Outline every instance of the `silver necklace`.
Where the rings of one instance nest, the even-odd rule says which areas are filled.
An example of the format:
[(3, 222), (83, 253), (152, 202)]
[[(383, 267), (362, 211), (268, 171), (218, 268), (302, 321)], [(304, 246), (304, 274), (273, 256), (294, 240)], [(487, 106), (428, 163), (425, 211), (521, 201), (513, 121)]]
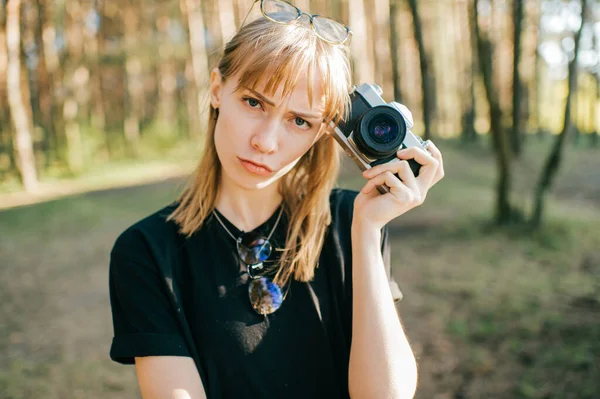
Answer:
[[(233, 235), (225, 225), (213, 208), (212, 214), (216, 217), (217, 220), (227, 233), (236, 241), (240, 240), (241, 237), (237, 238)], [(283, 212), (283, 207), (281, 206), (276, 222), (272, 229), (267, 238), (267, 242), (270, 239), (276, 228), (280, 220), (281, 216)], [(242, 236), (244, 232), (242, 230)]]
[[(238, 256), (240, 252), (240, 247), (242, 240), (242, 238), (246, 232), (242, 231), (242, 233), (237, 239), (230, 231), (218, 215), (214, 208), (212, 213), (223, 228), (236, 242), (238, 250)], [(283, 206), (281, 206), (277, 219), (271, 231), (263, 244), (258, 251), (262, 251), (265, 245), (271, 245), (269, 241), (278, 225), (282, 215), (283, 211)], [(263, 266), (262, 262), (255, 264), (246, 264), (247, 270), (249, 275), (253, 278), (253, 270), (262, 270)]]

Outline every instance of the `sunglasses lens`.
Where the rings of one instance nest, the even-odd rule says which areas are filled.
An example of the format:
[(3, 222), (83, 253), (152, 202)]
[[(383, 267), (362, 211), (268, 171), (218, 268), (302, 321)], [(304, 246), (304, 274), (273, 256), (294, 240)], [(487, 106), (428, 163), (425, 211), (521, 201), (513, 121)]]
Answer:
[(314, 17), (313, 21), (313, 25), (316, 33), (324, 39), (331, 42), (343, 43), (346, 39), (348, 35), (346, 28), (341, 24), (329, 18), (323, 17)]
[(270, 0), (263, 0), (262, 5), (262, 9), (264, 14), (269, 18), (275, 21), (283, 23), (289, 23), (297, 19), (299, 15), (298, 10), (293, 6), (287, 3), (282, 1)]
[(264, 315), (270, 314), (276, 311), (281, 306), (283, 299), (281, 288), (269, 278), (265, 277), (260, 277), (251, 281), (248, 288), (250, 301), (257, 313)]
[(272, 249), (271, 245), (265, 237), (256, 232), (248, 232), (243, 235), (240, 243), (238, 246), (238, 252), (241, 260), (248, 265), (254, 265), (263, 262), (268, 259), (271, 253)]

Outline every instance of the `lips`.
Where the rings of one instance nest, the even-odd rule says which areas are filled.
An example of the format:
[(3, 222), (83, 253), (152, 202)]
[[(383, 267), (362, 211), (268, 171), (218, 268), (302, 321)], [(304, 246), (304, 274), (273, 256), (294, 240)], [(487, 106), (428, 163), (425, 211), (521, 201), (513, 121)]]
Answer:
[(265, 165), (241, 158), (238, 157), (238, 158), (243, 166), (250, 172), (254, 174), (266, 176), (272, 174), (272, 169)]

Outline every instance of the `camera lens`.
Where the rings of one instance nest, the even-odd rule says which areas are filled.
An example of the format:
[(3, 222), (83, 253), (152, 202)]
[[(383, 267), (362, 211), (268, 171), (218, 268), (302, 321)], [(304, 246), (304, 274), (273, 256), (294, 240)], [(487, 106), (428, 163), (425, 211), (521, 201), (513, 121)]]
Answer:
[(394, 108), (390, 106), (384, 105), (373, 107), (364, 113), (357, 124), (357, 129), (353, 134), (354, 139), (358, 149), (371, 158), (381, 158), (390, 156), (394, 154), (403, 142), (406, 135), (406, 124), (401, 114)]
[(399, 131), (398, 126), (393, 119), (386, 115), (378, 115), (371, 123), (368, 127), (367, 131), (371, 138), (376, 142), (380, 144), (387, 144), (394, 141), (395, 138), (397, 138)]

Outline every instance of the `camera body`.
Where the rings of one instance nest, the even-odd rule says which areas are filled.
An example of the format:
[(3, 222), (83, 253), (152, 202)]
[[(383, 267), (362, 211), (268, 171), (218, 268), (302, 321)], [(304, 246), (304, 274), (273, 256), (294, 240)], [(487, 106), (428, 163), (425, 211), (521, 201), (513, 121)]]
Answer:
[[(402, 110), (391, 103), (386, 103), (381, 96), (382, 91), (379, 86), (366, 83), (359, 86), (355, 86), (350, 94), (350, 112), (348, 118), (340, 121), (337, 125), (332, 121), (329, 127), (335, 140), (339, 143), (346, 153), (357, 165), (362, 171), (397, 158), (396, 152), (401, 149), (415, 147), (423, 148), (423, 140), (411, 132), (412, 124), (412, 118), (407, 110)], [(415, 176), (419, 174), (420, 164), (413, 159), (409, 159), (409, 164)], [(383, 194), (389, 192), (389, 188), (385, 185), (376, 187)]]

